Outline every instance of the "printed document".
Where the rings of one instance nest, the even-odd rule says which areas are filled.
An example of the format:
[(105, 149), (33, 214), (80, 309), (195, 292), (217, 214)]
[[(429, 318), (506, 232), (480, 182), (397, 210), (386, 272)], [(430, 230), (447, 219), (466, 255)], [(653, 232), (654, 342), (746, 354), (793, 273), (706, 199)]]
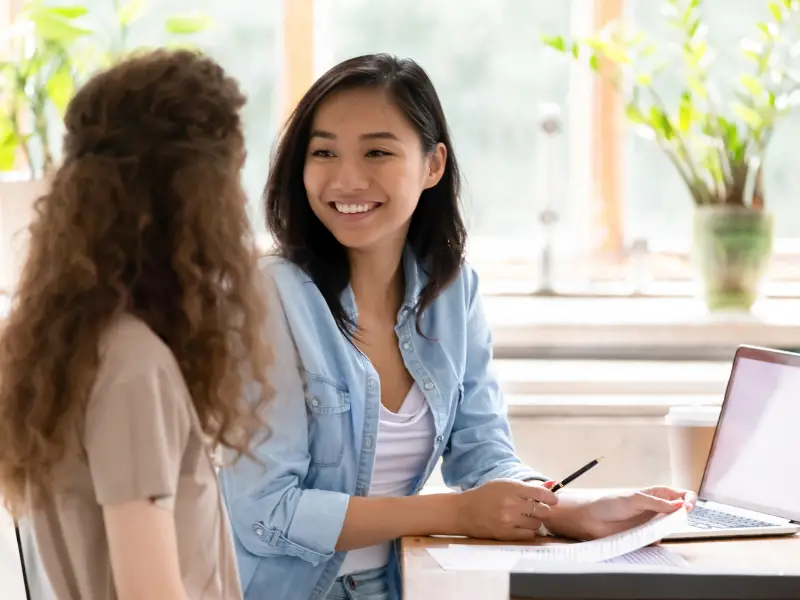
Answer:
[(429, 548), (429, 552), (444, 570), (511, 570), (533, 568), (542, 562), (566, 564), (583, 563), (636, 564), (671, 566), (685, 566), (686, 562), (680, 555), (661, 547), (650, 546), (676, 530), (687, 527), (687, 511), (682, 509), (667, 515), (659, 515), (645, 523), (617, 534), (586, 542), (572, 543), (556, 543), (533, 546), (517, 545), (500, 545), (484, 546), (453, 544), (443, 548)]

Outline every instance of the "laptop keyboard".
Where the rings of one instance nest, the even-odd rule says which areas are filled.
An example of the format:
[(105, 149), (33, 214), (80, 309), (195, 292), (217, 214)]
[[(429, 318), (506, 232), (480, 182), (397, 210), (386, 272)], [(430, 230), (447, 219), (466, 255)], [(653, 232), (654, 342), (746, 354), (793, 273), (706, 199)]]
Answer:
[(690, 525), (696, 528), (705, 529), (720, 529), (765, 527), (775, 526), (775, 524), (730, 514), (698, 506), (695, 506), (688, 514), (688, 520)]

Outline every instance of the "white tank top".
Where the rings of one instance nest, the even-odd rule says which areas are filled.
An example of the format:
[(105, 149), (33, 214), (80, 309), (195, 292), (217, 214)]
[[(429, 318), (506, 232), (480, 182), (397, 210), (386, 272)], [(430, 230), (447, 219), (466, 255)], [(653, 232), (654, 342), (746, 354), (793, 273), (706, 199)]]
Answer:
[[(392, 413), (381, 404), (375, 458), (368, 496), (406, 496), (412, 493), (414, 484), (423, 471), (430, 456), (435, 436), (435, 425), (427, 401), (415, 382), (397, 413)], [(391, 549), (391, 541), (372, 546), (349, 551), (341, 567), (339, 575), (386, 566)]]

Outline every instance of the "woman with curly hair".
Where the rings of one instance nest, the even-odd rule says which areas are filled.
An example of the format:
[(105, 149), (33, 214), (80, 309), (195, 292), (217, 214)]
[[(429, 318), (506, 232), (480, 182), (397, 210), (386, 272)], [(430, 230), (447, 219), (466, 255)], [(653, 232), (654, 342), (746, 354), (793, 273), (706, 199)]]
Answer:
[[(234, 80), (211, 60), (195, 52), (161, 50), (133, 57), (93, 77), (72, 99), (65, 117), (64, 159), (47, 194), (37, 202), (27, 258), (0, 344), (0, 489), (9, 510), (30, 526), (47, 583), (58, 600), (191, 598), (228, 599), (241, 597), (233, 548), (212, 458), (216, 445), (244, 453), (271, 391), (264, 377), (270, 359), (263, 338), (264, 302), (254, 274), (256, 254), (239, 177), (245, 154), (239, 112), (245, 100)], [(246, 409), (240, 399), (245, 394), (254, 401)]]

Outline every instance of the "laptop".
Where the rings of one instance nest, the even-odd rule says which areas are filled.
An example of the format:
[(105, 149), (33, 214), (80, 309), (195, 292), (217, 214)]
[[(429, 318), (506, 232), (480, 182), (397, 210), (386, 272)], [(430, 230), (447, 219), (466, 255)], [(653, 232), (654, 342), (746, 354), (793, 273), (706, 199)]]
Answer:
[(699, 502), (689, 514), (688, 527), (667, 536), (667, 540), (703, 538), (786, 535), (800, 532), (800, 354), (751, 346), (740, 346), (736, 352), (711, 447), (698, 493)]

